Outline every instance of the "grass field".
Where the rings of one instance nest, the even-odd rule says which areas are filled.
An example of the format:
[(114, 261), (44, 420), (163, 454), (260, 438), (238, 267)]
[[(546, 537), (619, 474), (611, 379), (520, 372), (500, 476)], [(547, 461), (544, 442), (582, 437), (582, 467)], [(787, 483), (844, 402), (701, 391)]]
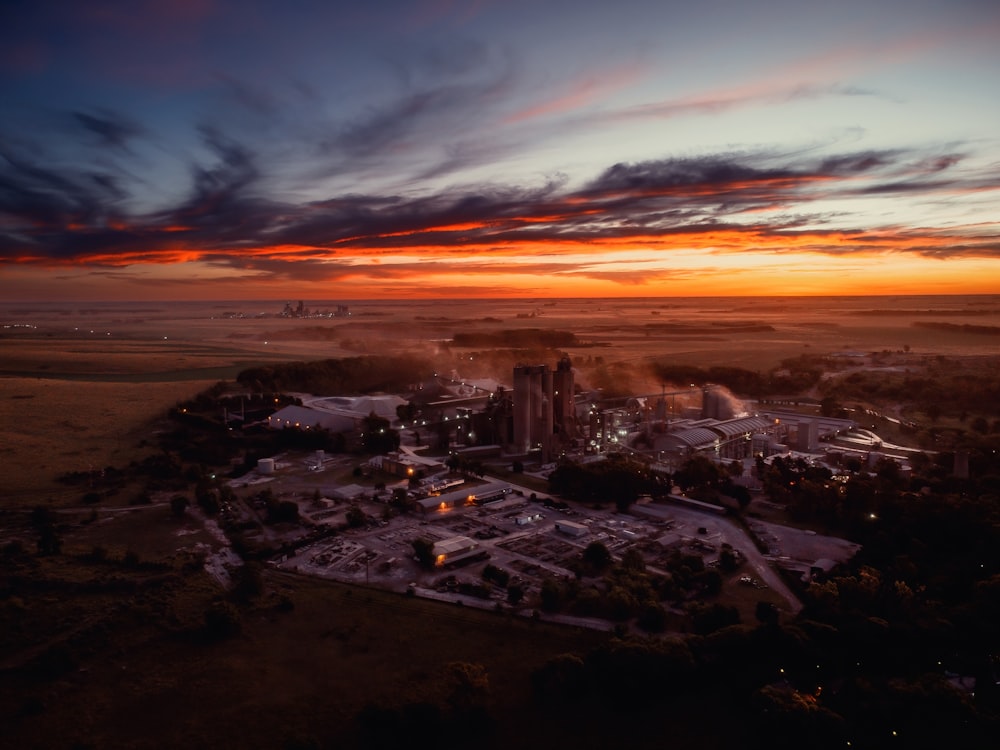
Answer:
[(55, 481), (59, 475), (69, 472), (99, 471), (108, 465), (123, 466), (155, 449), (153, 445), (141, 446), (142, 442), (151, 438), (151, 423), (173, 405), (210, 385), (212, 381), (182, 380), (160, 383), (109, 383), (23, 378), (0, 378), (0, 418), (4, 426), (0, 440), (0, 455), (7, 472), (1, 494), (18, 505), (52, 497), (77, 500), (82, 491), (71, 490)]
[[(278, 748), (319, 741), (325, 746), (343, 746), (356, 731), (355, 715), (367, 704), (389, 706), (423, 702), (445, 706), (453, 686), (447, 665), (453, 662), (479, 663), (487, 668), (489, 684), (488, 707), (493, 714), (531, 711), (529, 675), (555, 652), (588, 650), (607, 636), (408, 598), (395, 594), (276, 574), (267, 574), (268, 589), (294, 602), (292, 611), (277, 611), (266, 596), (244, 612), (242, 636), (220, 642), (205, 642), (189, 635), (200, 627), (201, 614), (218, 592), (202, 575), (174, 575), (166, 584), (139, 586), (140, 595), (123, 601), (107, 583), (116, 579), (140, 582), (144, 574), (114, 569), (113, 564), (76, 564), (72, 575), (79, 593), (71, 604), (41, 597), (6, 606), (5, 619), (18, 615), (19, 627), (47, 634), (29, 654), (59, 672), (58, 658), (70, 665), (58, 681), (36, 685), (23, 681), (8, 660), (0, 679), (5, 707), (0, 738), (7, 736), (8, 747), (69, 747), (75, 742), (92, 747), (227, 747)], [(69, 574), (47, 559), (36, 577), (63, 580)]]

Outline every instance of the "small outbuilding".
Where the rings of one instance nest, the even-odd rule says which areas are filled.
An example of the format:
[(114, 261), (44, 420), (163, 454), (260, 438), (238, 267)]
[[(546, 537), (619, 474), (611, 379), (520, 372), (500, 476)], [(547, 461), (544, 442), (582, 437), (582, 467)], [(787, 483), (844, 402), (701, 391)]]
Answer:
[(555, 524), (556, 530), (567, 535), (575, 537), (581, 537), (589, 533), (589, 528), (583, 524), (567, 520), (558, 520)]

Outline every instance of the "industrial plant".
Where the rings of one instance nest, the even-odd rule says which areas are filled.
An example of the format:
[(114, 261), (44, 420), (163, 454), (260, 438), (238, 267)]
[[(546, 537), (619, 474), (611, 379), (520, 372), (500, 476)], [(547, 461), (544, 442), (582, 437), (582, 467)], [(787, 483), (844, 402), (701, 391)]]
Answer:
[[(625, 454), (671, 472), (693, 454), (703, 454), (715, 460), (731, 461), (794, 452), (808, 454), (820, 452), (820, 443), (857, 428), (854, 420), (805, 414), (763, 406), (753, 409), (719, 385), (696, 386), (616, 399), (605, 399), (599, 390), (585, 390), (576, 383), (571, 359), (565, 355), (552, 367), (545, 363), (518, 364), (512, 369), (510, 386), (491, 380), (464, 380), (456, 373), (436, 375), (427, 382), (416, 384), (408, 394), (359, 397), (318, 397), (278, 410), (266, 420), (272, 428), (324, 429), (342, 433), (356, 428), (372, 414), (415, 434), (437, 435), (439, 446), (470, 459), (500, 458), (545, 465), (563, 458), (598, 457), (609, 454)], [(411, 457), (385, 459), (392, 473), (412, 472)]]

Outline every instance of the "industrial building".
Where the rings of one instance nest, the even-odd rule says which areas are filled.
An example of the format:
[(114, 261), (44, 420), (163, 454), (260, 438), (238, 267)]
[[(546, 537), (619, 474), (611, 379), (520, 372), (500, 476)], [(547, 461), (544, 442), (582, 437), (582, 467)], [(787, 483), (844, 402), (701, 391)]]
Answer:
[(499, 482), (495, 482), (473, 488), (472, 496), (475, 505), (486, 505), (500, 500), (510, 493), (512, 489), (509, 484)]
[(656, 436), (653, 442), (654, 451), (669, 451), (683, 456), (701, 452), (709, 452), (721, 459), (740, 459), (749, 457), (754, 454), (754, 445), (766, 452), (773, 439), (773, 425), (765, 417), (753, 416), (720, 421), (713, 419), (700, 420), (696, 422), (683, 421), (675, 425), (674, 431)]
[(794, 412), (767, 409), (763, 409), (758, 413), (775, 424), (787, 443), (796, 450), (803, 452), (815, 452), (821, 440), (844, 434), (856, 428), (857, 424), (854, 420), (814, 415), (806, 415)]
[(418, 507), (424, 512), (474, 505), (483, 505), (498, 501), (502, 499), (512, 491), (509, 484), (495, 482), (468, 489), (457, 490), (449, 493), (423, 498), (417, 501)]
[(588, 413), (590, 436), (588, 446), (590, 452), (602, 453), (617, 449), (628, 444), (628, 439), (635, 421), (634, 416), (627, 407), (607, 409), (599, 409), (593, 406)]
[[(624, 452), (664, 461), (671, 465), (695, 453), (703, 453), (719, 460), (733, 460), (785, 452), (790, 448), (804, 453), (817, 452), (822, 442), (856, 427), (853, 420), (770, 410), (748, 415), (745, 406), (725, 389), (717, 386), (693, 387), (689, 389), (620, 399), (615, 403), (599, 406), (596, 400), (590, 406), (586, 421), (590, 425), (586, 445), (587, 453)], [(700, 395), (700, 408), (688, 403), (677, 410), (676, 396), (687, 397)]]
[(474, 496), (467, 490), (460, 490), (439, 495), (422, 498), (417, 501), (417, 505), (422, 512), (444, 511), (453, 508), (474, 504)]
[(576, 435), (576, 413), (574, 393), (575, 384), (571, 360), (564, 356), (557, 364), (555, 371), (551, 371), (547, 365), (517, 365), (513, 372), (513, 447), (515, 453), (526, 454), (533, 450), (540, 449), (543, 463), (551, 460), (555, 446), (569, 441)]
[(334, 432), (347, 432), (359, 426), (363, 420), (373, 414), (390, 421), (396, 420), (396, 407), (407, 402), (402, 397), (391, 395), (376, 395), (353, 397), (332, 397), (316, 398), (303, 405), (292, 405), (284, 407), (268, 417), (268, 426), (275, 429), (289, 428), (310, 429), (324, 429)]
[(456, 536), (433, 543), (432, 552), (435, 566), (444, 567), (463, 560), (483, 554), (474, 540), (464, 536)]
[(373, 414), (391, 422), (397, 419), (397, 407), (409, 403), (403, 398), (396, 395), (379, 394), (381, 395), (351, 396), (336, 396), (313, 399), (308, 402), (307, 406), (314, 409), (341, 415), (349, 417), (359, 422)]
[(569, 536), (576, 537), (581, 537), (590, 533), (589, 529), (586, 525), (572, 521), (566, 520), (557, 520), (555, 523), (555, 529), (560, 532)]
[(311, 408), (306, 406), (291, 405), (283, 408), (268, 417), (267, 421), (270, 428), (275, 429), (294, 428), (306, 430), (315, 429), (324, 429), (334, 433), (347, 432), (355, 428), (356, 420), (351, 416), (339, 413)]
[(388, 474), (402, 478), (409, 479), (413, 477), (420, 477), (440, 470), (444, 467), (439, 461), (421, 456), (413, 455), (396, 451), (392, 451), (383, 456), (374, 456), (368, 463)]

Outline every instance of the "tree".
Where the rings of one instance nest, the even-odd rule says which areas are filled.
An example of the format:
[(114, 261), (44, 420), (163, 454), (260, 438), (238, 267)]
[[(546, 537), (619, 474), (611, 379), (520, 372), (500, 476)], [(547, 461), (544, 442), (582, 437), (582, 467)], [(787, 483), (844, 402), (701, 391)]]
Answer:
[(299, 516), (299, 511), (298, 504), (291, 500), (279, 500), (271, 494), (265, 501), (265, 505), (267, 516), (267, 522), (272, 523), (293, 522), (297, 520)]
[(617, 621), (624, 621), (635, 615), (639, 606), (639, 602), (633, 593), (623, 586), (615, 585), (607, 592), (605, 599), (605, 604), (607, 608), (607, 613), (610, 618)]
[(692, 623), (694, 632), (703, 635), (714, 632), (730, 625), (736, 625), (740, 623), (739, 611), (734, 607), (716, 603), (708, 605), (699, 605), (692, 610)]
[(971, 429), (981, 434), (987, 434), (989, 431), (989, 424), (985, 417), (979, 416), (974, 418), (971, 424)]
[(825, 396), (820, 403), (820, 411), (822, 416), (829, 417), (840, 416), (844, 410), (834, 396)]
[(713, 485), (717, 484), (720, 478), (720, 469), (716, 463), (702, 454), (695, 454), (688, 459), (674, 475), (674, 481), (684, 489)]
[(389, 420), (382, 418), (372, 412), (362, 420), (361, 435), (363, 449), (366, 453), (377, 454), (384, 454), (398, 449), (400, 444), (399, 432), (391, 428)]
[(727, 544), (723, 544), (719, 557), (719, 567), (726, 572), (731, 572), (736, 570), (739, 566), (739, 562), (735, 552), (731, 545)]
[(519, 584), (510, 584), (507, 589), (507, 602), (512, 606), (517, 606), (522, 600), (525, 594), (523, 587)]
[(356, 528), (363, 526), (365, 524), (367, 516), (359, 506), (353, 505), (346, 511), (346, 520), (349, 527)]
[(197, 503), (207, 515), (216, 515), (221, 509), (219, 500), (219, 496), (213, 489), (212, 483), (207, 479), (198, 480), (195, 490), (195, 497)]
[(573, 704), (586, 693), (587, 685), (587, 668), (584, 660), (574, 654), (567, 653), (554, 656), (533, 672), (531, 676), (533, 690), (537, 698), (545, 703)]
[(603, 543), (598, 541), (593, 541), (584, 550), (582, 554), (582, 559), (585, 565), (592, 571), (598, 574), (604, 572), (610, 565), (612, 561), (611, 553)]
[(651, 633), (658, 633), (662, 632), (666, 629), (667, 619), (667, 614), (665, 609), (657, 602), (650, 601), (643, 605), (637, 620), (638, 626), (644, 630)]
[(205, 634), (212, 640), (220, 640), (232, 637), (238, 634), (241, 630), (242, 625), (239, 611), (230, 602), (214, 602), (204, 613)]
[(412, 541), (412, 545), (416, 559), (421, 566), (427, 569), (434, 568), (433, 542), (425, 538), (421, 537)]
[(855, 474), (860, 472), (863, 467), (862, 461), (856, 457), (852, 456), (845, 459), (844, 466), (847, 470)]
[(752, 500), (751, 494), (747, 487), (729, 482), (721, 486), (719, 491), (725, 495), (735, 499), (741, 511), (745, 510), (750, 504)]
[(490, 687), (487, 669), (480, 663), (454, 662), (448, 665), (449, 676), (452, 684), (448, 702), (457, 713), (464, 714), (484, 709), (490, 695)]
[(626, 570), (637, 572), (645, 572), (646, 568), (646, 563), (641, 553), (635, 547), (631, 547), (623, 553), (621, 561), (621, 567)]
[(559, 609), (563, 600), (563, 592), (562, 588), (558, 582), (551, 578), (545, 578), (541, 586), (540, 593), (540, 598), (541, 608), (547, 612), (553, 612)]
[(402, 422), (413, 421), (416, 417), (419, 411), (418, 407), (413, 402), (406, 402), (408, 403), (398, 405), (396, 408), (396, 414), (398, 419)]
[(407, 490), (402, 487), (397, 487), (393, 489), (390, 501), (391, 505), (402, 510), (409, 510), (414, 504), (409, 497)]
[(510, 574), (506, 571), (498, 567), (491, 564), (487, 564), (484, 569), (482, 574), (483, 580), (491, 581), (501, 587), (506, 588), (510, 578)]
[(233, 595), (242, 601), (249, 601), (263, 594), (264, 588), (261, 563), (250, 561), (241, 566), (234, 575)]
[(924, 412), (933, 425), (939, 420), (942, 415), (942, 410), (940, 406), (937, 402), (931, 402), (924, 407)]
[(170, 502), (172, 514), (178, 518), (183, 517), (190, 503), (187, 497), (183, 495), (174, 495)]
[(788, 685), (765, 685), (752, 695), (752, 704), (758, 717), (760, 735), (767, 737), (768, 746), (780, 750), (805, 747), (816, 748), (845, 747), (842, 717), (821, 705), (814, 695), (801, 692)]
[(220, 503), (233, 503), (236, 499), (236, 493), (228, 484), (221, 484), (218, 489), (218, 495)]
[(767, 625), (777, 625), (779, 618), (779, 612), (777, 608), (773, 603), (765, 601), (758, 601), (755, 608), (755, 616), (760, 623)]
[(714, 569), (706, 569), (698, 574), (698, 581), (702, 587), (705, 594), (711, 596), (716, 596), (721, 592), (723, 580), (720, 573)]
[(37, 546), (39, 555), (57, 555), (61, 551), (62, 541), (57, 529), (55, 521), (55, 516), (50, 509), (44, 506), (36, 506), (33, 510), (31, 516), (32, 523), (39, 535)]

